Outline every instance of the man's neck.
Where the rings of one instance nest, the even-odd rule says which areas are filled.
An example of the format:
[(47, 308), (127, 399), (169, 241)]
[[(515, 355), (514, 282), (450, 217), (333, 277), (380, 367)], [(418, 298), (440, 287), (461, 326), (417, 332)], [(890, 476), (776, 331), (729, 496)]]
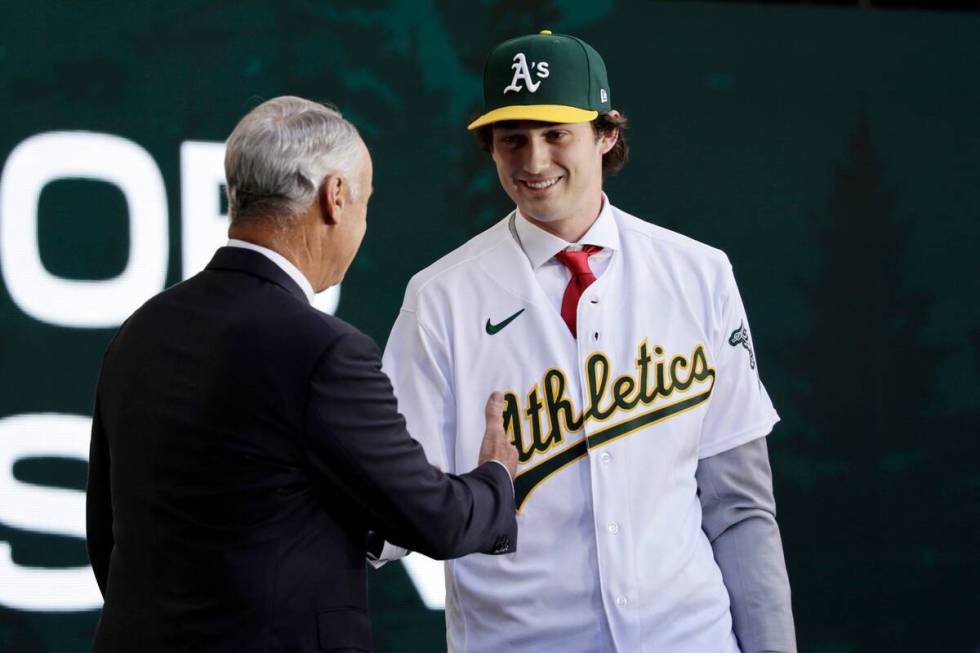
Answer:
[(245, 241), (273, 251), (285, 258), (301, 272), (311, 284), (315, 291), (319, 290), (320, 281), (320, 258), (313, 253), (303, 230), (299, 229), (291, 230), (278, 229), (273, 225), (261, 224), (233, 225), (229, 228), (228, 234), (229, 238)]
[(522, 211), (522, 215), (530, 222), (536, 226), (556, 236), (569, 243), (577, 243), (589, 230), (598, 218), (603, 207), (603, 197), (600, 192), (597, 201), (574, 217), (548, 222), (538, 220)]

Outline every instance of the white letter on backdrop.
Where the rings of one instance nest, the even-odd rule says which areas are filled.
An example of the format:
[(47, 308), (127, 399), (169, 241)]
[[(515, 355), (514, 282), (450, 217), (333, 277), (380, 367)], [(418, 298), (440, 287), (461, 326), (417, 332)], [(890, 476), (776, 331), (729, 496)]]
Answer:
[[(80, 131), (43, 133), (28, 138), (15, 147), (5, 164), (0, 182), (0, 271), (13, 301), (27, 314), (40, 321), (67, 327), (102, 328), (118, 326), (144, 301), (164, 287), (168, 260), (168, 215), (164, 182), (159, 170), (149, 153), (132, 141), (112, 135)], [(74, 280), (53, 276), (42, 264), (38, 239), (38, 203), (44, 186), (53, 181), (73, 178), (110, 182), (121, 190), (126, 200), (129, 226), (129, 251), (125, 269), (116, 277), (105, 280)], [(85, 228), (86, 215), (99, 210), (96, 206), (80, 206), (63, 226), (66, 234)]]
[[(20, 460), (45, 457), (68, 458), (87, 462), (91, 423), (91, 418), (75, 415), (51, 413), (17, 415), (0, 419), (0, 523), (16, 529), (85, 539), (85, 495), (83, 491), (35, 485), (15, 479), (13, 473), (14, 464)], [(94, 609), (102, 605), (102, 598), (90, 566), (51, 568), (25, 567), (13, 562), (10, 544), (0, 541), (0, 605), (13, 609), (31, 611), (78, 611)]]

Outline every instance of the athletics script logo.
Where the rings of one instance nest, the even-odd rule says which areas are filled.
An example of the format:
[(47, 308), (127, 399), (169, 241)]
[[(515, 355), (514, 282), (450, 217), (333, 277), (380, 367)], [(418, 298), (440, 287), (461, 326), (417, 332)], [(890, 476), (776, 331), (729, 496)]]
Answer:
[(519, 92), (523, 90), (522, 83), (526, 84), (527, 89), (530, 93), (534, 93), (539, 88), (541, 81), (533, 81), (531, 71), (534, 70), (537, 77), (541, 79), (547, 78), (550, 74), (548, 62), (532, 62), (529, 66), (524, 53), (517, 53), (513, 59), (514, 62), (511, 67), (515, 71), (511, 83), (504, 89), (503, 93), (514, 92)]
[[(591, 354), (585, 364), (587, 407), (579, 413), (567, 393), (568, 382), (566, 372), (552, 368), (526, 393), (526, 403), (514, 392), (505, 393), (504, 426), (518, 450), (520, 463), (525, 464), (537, 458), (545, 458), (534, 466), (525, 468), (515, 477), (515, 502), (518, 513), (532, 492), (550, 476), (587, 455), (588, 451), (635, 433), (646, 427), (676, 416), (707, 401), (714, 385), (715, 371), (708, 362), (703, 345), (697, 344), (689, 358), (679, 354), (668, 359), (659, 344), (650, 349), (645, 338), (638, 347), (634, 374), (624, 374), (612, 380), (608, 356), (601, 352)], [(592, 421), (605, 424), (577, 443), (549, 456), (549, 452)], [(616, 416), (639, 406), (651, 408), (616, 421)]]

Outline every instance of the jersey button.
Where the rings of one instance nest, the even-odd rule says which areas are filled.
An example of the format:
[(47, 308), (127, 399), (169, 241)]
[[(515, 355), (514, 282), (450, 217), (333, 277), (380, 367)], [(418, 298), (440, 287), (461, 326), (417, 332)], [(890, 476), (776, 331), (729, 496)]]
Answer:
[(592, 304), (598, 304), (600, 300), (598, 296), (593, 295), (589, 298), (589, 302)]
[(616, 534), (619, 532), (620, 528), (619, 524), (614, 521), (608, 523), (607, 528), (608, 532), (612, 534)]
[(608, 464), (611, 460), (611, 455), (607, 452), (603, 452), (600, 456), (600, 461), (604, 464)]
[(597, 330), (593, 333), (593, 337), (594, 341), (598, 342), (600, 338), (600, 334)]
[(615, 602), (618, 607), (625, 607), (628, 603), (627, 597), (621, 595), (615, 598)]

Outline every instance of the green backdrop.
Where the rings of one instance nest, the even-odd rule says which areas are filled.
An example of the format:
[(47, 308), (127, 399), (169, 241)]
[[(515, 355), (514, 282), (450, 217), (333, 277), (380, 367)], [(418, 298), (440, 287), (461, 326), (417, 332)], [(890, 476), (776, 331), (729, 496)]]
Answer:
[[(0, 163), (0, 225), (20, 224), (3, 259), (5, 285), (0, 288), (0, 652), (87, 651), (98, 610), (27, 608), (26, 603), (54, 604), (81, 592), (44, 574), (86, 565), (77, 522), (86, 466), (80, 457), (46, 450), (47, 427), (27, 428), (23, 416), (90, 415), (95, 375), (113, 325), (85, 326), (37, 317), (48, 297), (14, 261), (29, 236), (47, 274), (65, 280), (108, 280), (121, 275), (136, 233), (124, 195), (114, 184), (70, 175), (49, 182), (32, 201), (21, 181), (30, 161), (10, 155), (36, 135), (82, 131), (124, 138), (148, 154), (163, 180), (167, 239), (144, 236), (150, 250), (133, 274), (164, 270), (167, 285), (182, 279), (182, 255), (196, 216), (181, 169), (184, 142), (221, 143), (239, 117), (262, 100), (285, 93), (332, 101), (359, 126), (375, 157), (375, 183), (366, 241), (342, 288), (337, 313), (384, 343), (409, 276), (510, 210), (491, 164), (463, 128), (480, 107), (482, 60), (496, 41), (543, 28), (580, 35), (602, 52), (610, 72), (613, 105), (629, 115), (632, 161), (606, 188), (617, 207), (725, 250), (733, 261), (752, 324), (762, 376), (783, 419), (769, 439), (801, 652), (974, 652), (980, 644), (978, 566), (980, 298), (977, 259), (980, 211), (980, 16), (968, 14), (590, 0), (549, 2), (396, 0), (367, 2), (233, 2), (0, 2)], [(371, 576), (372, 615), (379, 651), (434, 651), (445, 645), (442, 612), (426, 609), (403, 567), (396, 563)], [(63, 299), (53, 312), (94, 310), (79, 287), (78, 307)], [(78, 445), (69, 435), (49, 435), (64, 453)], [(23, 206), (35, 206), (36, 230), (24, 219)]]

